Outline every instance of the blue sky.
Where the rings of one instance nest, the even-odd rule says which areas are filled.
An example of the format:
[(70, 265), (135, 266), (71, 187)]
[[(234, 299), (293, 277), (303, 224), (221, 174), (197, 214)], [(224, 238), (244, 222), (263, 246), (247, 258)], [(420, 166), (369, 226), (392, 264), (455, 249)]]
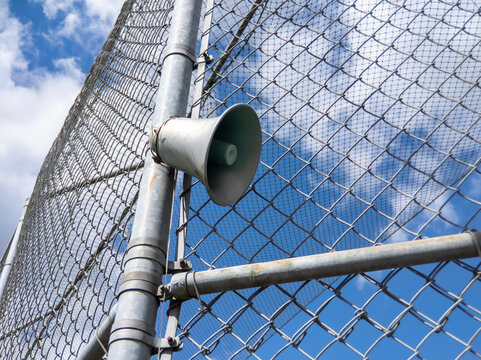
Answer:
[(26, 197), (30, 195), (40, 166), (63, 122), (94, 60), (111, 28), (122, 6), (123, 0), (0, 0), (0, 165), (2, 169), (0, 180), (0, 233), (0, 250), (2, 254), (14, 230)]

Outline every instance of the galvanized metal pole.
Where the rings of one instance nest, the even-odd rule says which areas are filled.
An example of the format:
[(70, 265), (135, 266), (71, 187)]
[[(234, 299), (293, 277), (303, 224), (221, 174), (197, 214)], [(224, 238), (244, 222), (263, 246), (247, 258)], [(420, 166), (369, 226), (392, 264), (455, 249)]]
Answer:
[[(138, 203), (130, 240), (124, 259), (124, 273), (121, 282), (117, 314), (111, 332), (108, 358), (117, 360), (132, 359), (150, 359), (152, 347), (149, 339), (155, 335), (155, 325), (157, 310), (159, 305), (155, 290), (165, 269), (165, 263), (167, 256), (167, 247), (171, 220), (175, 175), (174, 169), (155, 163), (151, 158), (147, 157), (142, 178)], [(174, 6), (171, 28), (166, 48), (153, 123), (156, 127), (171, 116), (185, 116), (195, 55), (195, 50), (202, 0), (177, 0)]]
[(11, 242), (9, 246), (8, 254), (3, 268), (1, 273), (0, 280), (0, 299), (2, 298), (8, 279), (12, 266), (14, 260), (17, 252), (18, 241), (23, 223), (24, 216), (28, 207), (29, 200), (27, 197), (22, 213)]
[[(191, 111), (191, 118), (199, 118), (201, 107), (201, 99), (203, 94), (204, 84), (204, 78), (206, 70), (208, 58), (207, 49), (208, 48), (214, 3), (214, 0), (207, 0), (205, 7), (205, 12), (202, 36), (201, 38), (200, 55), (204, 57), (203, 61), (198, 64), (197, 72), (198, 76), (196, 80), (193, 99), (194, 105)], [(185, 247), (187, 235), (187, 225), (190, 202), (190, 191), (192, 184), (192, 176), (184, 172), (182, 193), (179, 212), (179, 224), (183, 227), (177, 235), (176, 254), (176, 261), (183, 259), (185, 255)], [(181, 310), (181, 303), (170, 302), (169, 307), (167, 324), (165, 332), (165, 337), (175, 337)], [(170, 360), (174, 351), (167, 349), (161, 353), (161, 360)]]
[(173, 276), (170, 283), (166, 288), (168, 295), (178, 300), (185, 300), (200, 295), (241, 289), (337, 276), (409, 266), (481, 256), (481, 231), (392, 244), (376, 246), (302, 257), (232, 267), (185, 274), (177, 274)]

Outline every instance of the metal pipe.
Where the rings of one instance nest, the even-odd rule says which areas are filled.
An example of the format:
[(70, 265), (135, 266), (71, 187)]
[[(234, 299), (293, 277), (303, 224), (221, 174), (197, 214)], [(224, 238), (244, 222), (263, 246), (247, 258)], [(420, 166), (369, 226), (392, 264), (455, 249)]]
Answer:
[(108, 316), (100, 326), (96, 329), (96, 333), (91, 338), (87, 344), (83, 347), (76, 360), (97, 360), (102, 358), (105, 353), (104, 349), (108, 349), (108, 342), (112, 326), (116, 315), (117, 309), (117, 303), (112, 308)]
[(63, 187), (48, 194), (50, 196), (55, 196), (60, 195), (89, 186), (98, 182), (105, 180), (127, 173), (141, 169), (144, 165), (144, 161), (138, 161), (126, 167), (110, 171), (103, 174), (92, 177), (74, 184)]
[[(187, 235), (187, 226), (190, 204), (190, 200), (192, 181), (192, 176), (184, 172), (182, 192), (180, 202), (179, 215), (179, 219), (178, 223), (181, 228), (177, 234), (176, 255), (175, 253), (176, 260), (184, 259), (185, 253), (185, 247)], [(198, 77), (195, 84), (193, 100), (194, 104), (191, 111), (190, 117), (195, 118), (200, 118), (200, 113), (201, 105), (200, 101), (202, 97), (204, 86), (203, 87), (207, 64), (205, 60), (198, 64), (197, 71)], [(205, 7), (205, 12), (202, 36), (201, 38), (200, 55), (206, 59), (208, 55), (206, 52), (209, 44), (210, 33), (214, 3), (214, 0), (207, 0)], [(179, 302), (170, 302), (169, 304), (167, 325), (165, 331), (165, 337), (175, 337), (176, 335), (182, 304)], [(167, 349), (161, 353), (161, 360), (171, 360), (173, 351)]]
[(0, 299), (2, 298), (8, 279), (12, 266), (14, 260), (17, 252), (18, 241), (23, 223), (23, 221), (27, 208), (28, 208), (29, 198), (27, 198), (20, 218), (18, 223), (13, 237), (9, 245), (8, 254), (0, 276)]
[(171, 281), (166, 287), (167, 294), (178, 300), (185, 300), (200, 295), (248, 288), (338, 276), (409, 266), (481, 256), (481, 231), (472, 232), (399, 243), (314, 255), (232, 267), (185, 274), (177, 274), (172, 277)]
[[(150, 359), (152, 347), (145, 339), (144, 334), (155, 335), (155, 326), (158, 302), (154, 289), (161, 281), (165, 266), (171, 221), (175, 179), (175, 169), (154, 162), (151, 157), (147, 157), (140, 186), (139, 198), (128, 249), (124, 257), (124, 272), (121, 282), (117, 313), (110, 336), (108, 359), (122, 360), (127, 359)], [(171, 116), (185, 116), (187, 105), (193, 66), (195, 58), (195, 46), (202, 2), (197, 0), (176, 0), (174, 7), (171, 28), (164, 59), (153, 121), (153, 126), (159, 126)]]

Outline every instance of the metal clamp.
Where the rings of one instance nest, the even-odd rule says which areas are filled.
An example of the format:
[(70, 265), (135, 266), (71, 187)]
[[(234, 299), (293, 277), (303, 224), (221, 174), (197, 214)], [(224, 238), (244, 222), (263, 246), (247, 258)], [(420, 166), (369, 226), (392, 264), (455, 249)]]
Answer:
[[(171, 274), (185, 273), (187, 275), (192, 268), (192, 264), (190, 262), (183, 259), (178, 260), (180, 261), (169, 261), (168, 273)], [(162, 285), (158, 286), (156, 294), (157, 298), (161, 301), (171, 300), (173, 298), (170, 289), (170, 284), (166, 286)]]
[(171, 300), (173, 299), (172, 292), (171, 294), (169, 286), (161, 285), (160, 285), (157, 290), (157, 298), (162, 302), (166, 301)]
[[(154, 295), (155, 296), (159, 296), (159, 287), (161, 284), (161, 276), (156, 276), (150, 273), (139, 271), (132, 271), (124, 274), (121, 279), (118, 294), (118, 296), (126, 291), (133, 290), (144, 291)], [(168, 261), (167, 273), (171, 274), (175, 274), (183, 272), (189, 272), (192, 268), (192, 264), (188, 261), (183, 259), (176, 261)]]
[(162, 159), (158, 153), (157, 150), (157, 146), (158, 138), (160, 134), (162, 128), (166, 123), (172, 119), (177, 118), (180, 116), (174, 115), (168, 118), (161, 123), (160, 125), (153, 127), (152, 128), (150, 140), (150, 150), (152, 154), (152, 157), (155, 162), (159, 164), (163, 163)]
[(148, 259), (154, 261), (158, 263), (165, 268), (165, 252), (159, 248), (150, 246), (140, 246), (129, 248), (126, 252), (124, 264), (134, 259)]
[(120, 285), (119, 287), (118, 296), (126, 291), (133, 290), (145, 291), (155, 296), (157, 293), (157, 289), (161, 282), (161, 276), (155, 276), (151, 273), (139, 271), (131, 271), (133, 272), (124, 273), (121, 279)]
[(109, 346), (115, 341), (124, 340), (131, 340), (141, 342), (147, 345), (151, 348), (151, 354), (153, 355), (157, 353), (161, 350), (170, 349), (173, 351), (178, 351), (182, 349), (183, 344), (179, 337), (158, 338), (154, 336), (151, 329), (155, 327), (154, 325), (146, 323), (147, 322), (131, 319), (124, 319), (115, 323), (115, 328), (112, 332), (110, 337)]
[(204, 63), (208, 64), (212, 62), (214, 59), (215, 58), (211, 55), (205, 52), (201, 54), (200, 55), (196, 60), (193, 66), (193, 70), (195, 70), (198, 68), (199, 64)]
[(189, 46), (179, 43), (175, 43), (173, 44), (169, 44), (168, 48), (164, 51), (165, 55), (163, 59), (163, 62), (165, 62), (165, 59), (169, 56), (173, 54), (178, 54), (186, 56), (188, 58), (194, 62), (195, 62), (195, 54), (193, 49)]
[(192, 263), (183, 259), (181, 259), (177, 261), (169, 261), (167, 270), (168, 274), (173, 274), (190, 271), (192, 268)]
[(465, 231), (470, 234), (474, 243), (479, 257), (481, 258), (481, 239), (480, 232), (475, 229), (472, 229), (468, 231)]
[(165, 261), (166, 255), (165, 251), (159, 245), (160, 241), (156, 238), (144, 237), (138, 237), (129, 241), (129, 245), (125, 253), (125, 264), (130, 260), (139, 258), (148, 259), (156, 262), (165, 268)]

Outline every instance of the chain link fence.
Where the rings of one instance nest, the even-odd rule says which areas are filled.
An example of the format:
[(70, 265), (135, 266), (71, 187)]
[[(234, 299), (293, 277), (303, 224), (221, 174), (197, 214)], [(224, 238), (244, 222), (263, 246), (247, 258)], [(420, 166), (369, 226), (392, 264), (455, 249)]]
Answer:
[[(264, 135), (261, 163), (251, 189), (234, 207), (225, 209), (214, 205), (199, 182), (193, 185), (187, 243), (187, 258), (200, 270), (321, 253), (459, 232), (481, 225), (479, 194), (480, 129), (481, 21), (479, 6), (472, 2), (330, 1), (268, 1), (215, 1), (208, 52), (215, 60), (205, 72), (205, 93), (199, 101), (202, 105), (202, 117), (214, 117), (238, 101), (251, 104), (260, 116)], [(180, 323), (185, 345), (178, 358), (384, 359), (388, 358), (469, 359), (481, 357), (481, 308), (479, 259), (345, 277), (202, 296), (202, 308), (193, 300), (183, 306)]]
[[(216, 117), (234, 103), (249, 103), (259, 114), (263, 131), (261, 162), (251, 188), (234, 206), (222, 208), (212, 203), (201, 183), (193, 179), (188, 220), (179, 224), (178, 207), (185, 190), (178, 181), (171, 241), (188, 229), (186, 257), (197, 271), (442, 235), (481, 228), (481, 119), (481, 8), (473, 1), (347, 1), (215, 0), (211, 9), (207, 2), (203, 15), (212, 14), (212, 23), (204, 27), (210, 38), (206, 49), (197, 49), (212, 57), (214, 61), (194, 72), (193, 85), (204, 89), (201, 97), (192, 98), (192, 107), (200, 106), (201, 117)], [(127, 1), (40, 172), (22, 228), (18, 252), (0, 308), (0, 357), (7, 359), (74, 358), (115, 304), (123, 256), (132, 224), (144, 156), (148, 155), (148, 134), (161, 67), (162, 52), (168, 38), (169, 18), (174, 1)], [(184, 302), (178, 327), (185, 346), (173, 358), (335, 359), (481, 359), (481, 303), (480, 258), (215, 294)], [(165, 310), (158, 315), (158, 334), (165, 326)]]
[(25, 218), (20, 238), (17, 256), (1, 303), (0, 318), (0, 359), (75, 359), (82, 344), (90, 339), (115, 302), (115, 292), (118, 286), (123, 251), (126, 247), (132, 222), (145, 153), (148, 148), (148, 123), (153, 111), (160, 69), (159, 63), (166, 41), (173, 1), (129, 1), (125, 2), (118, 20), (94, 63), (82, 89), (67, 117), (66, 122), (48, 154), (38, 177)]

